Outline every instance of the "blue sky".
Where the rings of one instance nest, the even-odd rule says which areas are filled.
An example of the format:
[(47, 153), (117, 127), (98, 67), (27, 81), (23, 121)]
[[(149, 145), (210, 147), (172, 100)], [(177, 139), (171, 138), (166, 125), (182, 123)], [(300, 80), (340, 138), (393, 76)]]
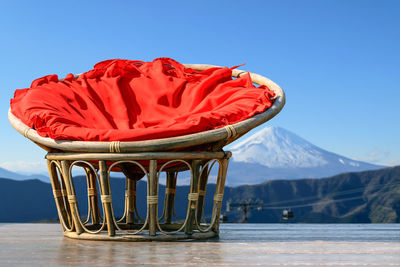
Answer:
[(116, 1), (2, 1), (0, 12), (0, 114), (0, 140), (3, 151), (0, 156), (0, 166), (20, 171), (35, 172), (45, 169), (44, 152), (15, 131), (9, 124), (7, 117), (10, 99), (16, 89), (29, 87), (32, 80), (48, 74), (56, 74), (63, 76), (70, 72), (79, 73), (89, 70), (97, 61), (113, 58), (136, 59), (150, 61), (157, 57), (171, 57), (183, 63), (202, 63), (231, 66), (247, 63), (241, 68), (269, 77), (283, 88), (287, 96), (287, 103), (283, 111), (267, 125), (282, 126), (327, 150), (355, 159), (387, 165), (400, 165), (400, 85), (400, 1), (339, 1), (161, 1)]

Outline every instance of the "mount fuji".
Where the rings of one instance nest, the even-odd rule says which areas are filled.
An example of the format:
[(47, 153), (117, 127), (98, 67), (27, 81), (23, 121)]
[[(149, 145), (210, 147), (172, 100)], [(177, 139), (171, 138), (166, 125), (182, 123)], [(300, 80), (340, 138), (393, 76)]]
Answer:
[(316, 146), (295, 134), (289, 131), (279, 127), (267, 127), (238, 143), (227, 147), (233, 154), (228, 170), (227, 184), (232, 186), (261, 183), (273, 179), (285, 179), (316, 178), (332, 176), (344, 172), (353, 172), (377, 169), (385, 167), (351, 159), (325, 150)]

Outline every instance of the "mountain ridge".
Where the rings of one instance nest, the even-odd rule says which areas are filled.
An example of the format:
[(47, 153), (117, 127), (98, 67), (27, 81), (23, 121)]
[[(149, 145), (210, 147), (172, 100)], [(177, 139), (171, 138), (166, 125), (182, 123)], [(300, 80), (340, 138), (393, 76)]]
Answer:
[[(319, 223), (400, 223), (400, 166), (361, 172), (351, 172), (337, 175), (332, 177), (319, 179), (273, 180), (255, 185), (244, 185), (236, 187), (225, 187), (225, 193), (221, 210), (228, 216), (230, 222), (239, 222), (243, 216), (242, 211), (237, 210), (227, 211), (227, 202), (261, 201), (264, 205), (264, 209), (260, 211), (256, 209), (249, 211), (248, 222), (262, 222), (266, 223), (283, 222), (281, 215), (283, 208), (292, 208), (295, 214), (295, 219), (291, 222)], [(10, 179), (0, 178), (0, 222), (30, 222), (57, 218), (57, 213), (52, 192), (51, 185), (38, 180), (15, 181)], [(125, 188), (125, 179), (111, 178), (111, 186), (116, 217), (123, 214)], [(74, 177), (74, 183), (80, 210), (82, 215), (87, 214), (86, 185), (86, 178), (82, 176)], [(185, 185), (176, 187), (176, 203), (184, 203), (176, 206), (176, 213), (178, 218), (182, 218), (186, 213), (189, 186)], [(145, 214), (146, 183), (140, 180), (137, 185), (138, 209), (141, 215)], [(209, 184), (206, 191), (205, 212), (206, 217), (210, 215), (210, 209), (216, 184)], [(166, 187), (160, 184), (159, 192), (162, 197)], [(158, 207), (162, 209), (162, 202)]]
[[(254, 200), (261, 201), (267, 205), (263, 211), (253, 210), (249, 217), (249, 222), (285, 222), (282, 219), (278, 220), (283, 209), (291, 207), (295, 214), (295, 219), (291, 222), (316, 223), (379, 223), (400, 223), (400, 166), (395, 166), (382, 169), (359, 172), (350, 172), (320, 179), (274, 180), (265, 182), (257, 186), (247, 185), (236, 187), (234, 194), (228, 192), (233, 198), (226, 197), (226, 201), (236, 202)], [(234, 221), (239, 221), (242, 216), (242, 212), (236, 211), (224, 213)]]
[(25, 180), (38, 179), (44, 182), (48, 182), (50, 181), (48, 176), (41, 174), (23, 174), (16, 172), (10, 171), (4, 168), (1, 168), (0, 166), (0, 177), (7, 177), (17, 181), (21, 180)]

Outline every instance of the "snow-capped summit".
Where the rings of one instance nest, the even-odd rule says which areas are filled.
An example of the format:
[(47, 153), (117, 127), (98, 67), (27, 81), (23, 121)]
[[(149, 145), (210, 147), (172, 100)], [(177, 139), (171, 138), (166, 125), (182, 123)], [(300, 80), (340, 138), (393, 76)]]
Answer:
[(312, 167), (323, 166), (328, 162), (324, 157), (324, 151), (302, 138), (291, 132), (279, 127), (268, 127), (258, 132), (232, 147), (230, 148), (233, 153), (233, 160), (241, 162), (256, 163), (272, 168)]
[(384, 166), (375, 165), (364, 162), (353, 160), (325, 150), (314, 145), (306, 140), (291, 132), (280, 127), (267, 127), (235, 144), (231, 145), (227, 147), (233, 154), (228, 173), (228, 184), (234, 185), (235, 184), (253, 183), (265, 181), (269, 179), (320, 178), (351, 171), (361, 171), (380, 168)]

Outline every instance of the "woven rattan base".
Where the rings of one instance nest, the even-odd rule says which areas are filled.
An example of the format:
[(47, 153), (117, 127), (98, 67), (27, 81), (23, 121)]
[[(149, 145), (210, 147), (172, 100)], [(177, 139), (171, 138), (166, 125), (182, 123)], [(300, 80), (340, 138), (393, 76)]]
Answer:
[(211, 231), (204, 233), (194, 233), (190, 235), (183, 233), (183, 232), (170, 235), (159, 234), (155, 236), (148, 235), (148, 233), (132, 235), (128, 234), (117, 234), (113, 236), (109, 236), (107, 233), (91, 234), (86, 233), (78, 234), (75, 232), (64, 232), (64, 236), (70, 238), (74, 239), (89, 240), (108, 241), (129, 242), (139, 242), (162, 241), (170, 241), (193, 240), (201, 240), (213, 238), (218, 236), (218, 233)]
[[(117, 241), (169, 241), (193, 239), (206, 239), (218, 236), (219, 222), (228, 163), (231, 152), (163, 152), (141, 153), (50, 153), (46, 156), (56, 204), (62, 228), (66, 237), (77, 239)], [(79, 204), (80, 200), (76, 193), (73, 171), (74, 167), (82, 168), (86, 176), (87, 214), (80, 214)], [(190, 176), (189, 190), (186, 194), (184, 202), (175, 203), (178, 174), (186, 171)], [(114, 172), (122, 172), (125, 176), (125, 196), (112, 196), (110, 177)], [(146, 216), (140, 217), (137, 206), (137, 182), (143, 178), (147, 179), (147, 191), (145, 199), (139, 200), (147, 203)], [(208, 218), (204, 214), (207, 187), (210, 183), (208, 179), (213, 168), (218, 169), (216, 180), (215, 192), (208, 201), (212, 205)], [(124, 209), (122, 217), (116, 218), (113, 203), (113, 198), (119, 198), (124, 197)], [(181, 220), (176, 219), (175, 210), (178, 205), (187, 206), (186, 216)], [(160, 175), (165, 173), (166, 180), (164, 193), (160, 194), (159, 185)], [(159, 214), (159, 203), (163, 203), (162, 213)]]

